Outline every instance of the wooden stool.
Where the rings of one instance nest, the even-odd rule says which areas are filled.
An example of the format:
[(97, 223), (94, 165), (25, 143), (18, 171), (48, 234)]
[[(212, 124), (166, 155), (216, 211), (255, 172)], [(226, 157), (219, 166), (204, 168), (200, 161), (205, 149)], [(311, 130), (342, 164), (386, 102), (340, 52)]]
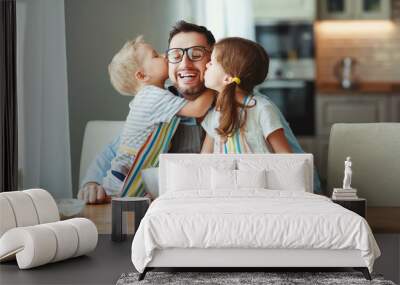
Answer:
[(123, 222), (123, 216), (124, 212), (128, 212), (133, 211), (135, 215), (135, 234), (140, 223), (146, 212), (148, 208), (150, 203), (150, 199), (145, 197), (119, 197), (117, 198), (112, 198), (112, 233), (111, 237), (113, 241), (122, 241), (126, 239), (126, 234), (124, 233), (124, 229), (126, 225)]

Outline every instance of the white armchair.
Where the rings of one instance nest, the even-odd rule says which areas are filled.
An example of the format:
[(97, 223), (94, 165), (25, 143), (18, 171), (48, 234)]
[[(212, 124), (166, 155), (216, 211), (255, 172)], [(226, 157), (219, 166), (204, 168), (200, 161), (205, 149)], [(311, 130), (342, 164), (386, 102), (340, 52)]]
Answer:
[(89, 121), (86, 126), (84, 134), (82, 148), (81, 152), (79, 184), (80, 185), (85, 176), (87, 170), (91, 162), (96, 156), (99, 153), (103, 150), (106, 145), (119, 135), (123, 127), (124, 121)]
[[(80, 174), (79, 185), (81, 185), (89, 166), (92, 161), (103, 149), (109, 143), (121, 133), (125, 121), (89, 121), (86, 126), (84, 134), (80, 164)], [(146, 189), (153, 197), (158, 197), (158, 168), (150, 168), (142, 171), (143, 178)]]
[(352, 187), (357, 188), (359, 196), (367, 199), (368, 206), (391, 207), (400, 207), (400, 123), (364, 123), (362, 124), (337, 124), (333, 125), (330, 135), (328, 157), (328, 178), (327, 182), (328, 192), (330, 195), (334, 187), (342, 187), (344, 171), (344, 162), (347, 156), (352, 157), (353, 165)]

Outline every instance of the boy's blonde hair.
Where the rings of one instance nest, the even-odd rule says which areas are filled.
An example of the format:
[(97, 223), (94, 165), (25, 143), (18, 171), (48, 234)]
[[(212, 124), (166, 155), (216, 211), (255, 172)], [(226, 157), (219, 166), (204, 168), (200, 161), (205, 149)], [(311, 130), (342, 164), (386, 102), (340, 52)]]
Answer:
[(135, 73), (140, 66), (140, 62), (137, 56), (136, 52), (139, 45), (145, 43), (141, 34), (135, 40), (131, 40), (127, 41), (121, 49), (113, 58), (111, 62), (108, 67), (111, 82), (115, 89), (120, 93), (124, 95), (134, 95), (138, 92), (139, 83), (135, 77)]

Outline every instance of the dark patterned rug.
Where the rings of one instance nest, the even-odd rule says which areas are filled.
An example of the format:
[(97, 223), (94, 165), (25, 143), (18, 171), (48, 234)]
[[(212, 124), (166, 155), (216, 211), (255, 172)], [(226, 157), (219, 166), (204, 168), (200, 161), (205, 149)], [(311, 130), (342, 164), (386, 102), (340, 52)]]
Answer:
[(168, 284), (177, 285), (196, 284), (231, 285), (236, 284), (240, 285), (251, 284), (280, 284), (288, 285), (297, 284), (326, 284), (330, 285), (363, 284), (396, 285), (391, 281), (386, 280), (380, 275), (376, 275), (372, 274), (372, 281), (366, 280), (361, 272), (156, 272), (152, 271), (147, 273), (144, 280), (138, 281), (139, 273), (132, 273), (122, 274), (116, 285), (131, 285), (138, 284), (142, 285), (149, 284), (155, 284), (159, 285)]

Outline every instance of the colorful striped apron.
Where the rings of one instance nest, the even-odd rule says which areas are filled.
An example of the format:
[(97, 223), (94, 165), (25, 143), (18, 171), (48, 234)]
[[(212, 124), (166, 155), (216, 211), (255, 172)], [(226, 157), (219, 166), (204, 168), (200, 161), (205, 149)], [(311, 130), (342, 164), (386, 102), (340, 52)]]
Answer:
[(169, 146), (172, 138), (180, 122), (180, 118), (176, 116), (168, 123), (160, 123), (148, 137), (145, 142), (137, 152), (135, 156), (134, 161), (124, 181), (120, 196), (138, 197), (145, 195), (144, 185), (142, 179), (141, 170), (144, 169), (154, 167), (158, 167), (159, 159), (159, 154), (168, 152)]
[[(221, 143), (220, 153), (231, 154), (252, 153), (251, 149), (250, 148), (242, 131), (242, 130), (238, 129), (232, 136), (226, 138), (226, 139), (225, 143)], [(253, 96), (246, 96), (244, 99), (243, 104), (245, 107), (240, 110), (239, 118), (242, 119), (243, 111), (243, 110), (251, 100)]]

